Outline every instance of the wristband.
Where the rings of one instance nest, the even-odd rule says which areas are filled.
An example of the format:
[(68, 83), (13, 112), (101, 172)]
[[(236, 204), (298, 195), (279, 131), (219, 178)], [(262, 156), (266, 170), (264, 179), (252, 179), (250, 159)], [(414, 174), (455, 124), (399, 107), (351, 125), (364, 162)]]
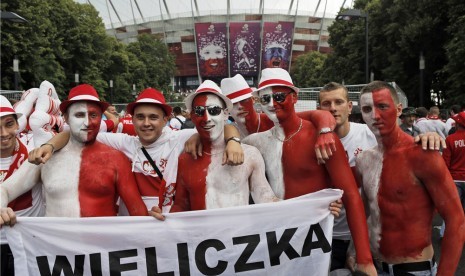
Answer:
[(323, 134), (330, 133), (332, 132), (331, 128), (327, 127), (323, 128), (322, 128), (319, 133), (319, 134)]
[(240, 138), (234, 137), (230, 137), (226, 142), (226, 144), (230, 141), (232, 140), (240, 144), (241, 144), (241, 142)]
[(56, 152), (55, 151), (55, 148), (53, 144), (49, 143), (45, 143), (39, 146), (41, 147), (47, 145), (51, 146), (52, 148), (52, 153)]

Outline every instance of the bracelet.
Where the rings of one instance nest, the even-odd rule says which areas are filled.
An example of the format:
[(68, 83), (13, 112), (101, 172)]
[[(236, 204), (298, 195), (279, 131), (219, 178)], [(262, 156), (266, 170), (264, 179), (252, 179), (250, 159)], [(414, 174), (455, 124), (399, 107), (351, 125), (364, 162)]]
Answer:
[(51, 146), (52, 148), (52, 153), (56, 152), (55, 151), (55, 148), (53, 144), (49, 143), (45, 143), (39, 146), (41, 147), (47, 145)]
[(333, 132), (332, 131), (332, 129), (328, 127), (325, 127), (321, 129), (319, 133), (320, 134), (324, 134)]

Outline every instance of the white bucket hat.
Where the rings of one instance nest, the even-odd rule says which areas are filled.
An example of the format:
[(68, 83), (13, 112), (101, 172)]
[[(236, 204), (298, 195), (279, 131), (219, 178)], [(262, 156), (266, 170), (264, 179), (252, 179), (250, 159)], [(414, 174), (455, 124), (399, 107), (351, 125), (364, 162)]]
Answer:
[(245, 79), (244, 79), (242, 75), (238, 74), (231, 78), (224, 78), (221, 82), (221, 89), (223, 94), (231, 100), (233, 104), (252, 97), (253, 90), (249, 86)]
[(262, 71), (262, 75), (259, 84), (258, 89), (251, 93), (253, 96), (258, 97), (260, 91), (266, 88), (276, 86), (284, 86), (293, 89), (296, 93), (300, 92), (298, 88), (293, 85), (292, 79), (287, 71), (281, 68), (267, 68)]
[(210, 80), (205, 80), (197, 89), (194, 93), (192, 93), (186, 97), (185, 102), (186, 107), (189, 113), (192, 109), (192, 103), (195, 97), (200, 94), (205, 93), (211, 93), (216, 95), (222, 99), (225, 103), (227, 112), (231, 111), (233, 107), (233, 104), (230, 99), (223, 95), (220, 88), (217, 84)]
[(8, 115), (16, 114), (18, 119), (21, 115), (22, 117), (22, 113), (17, 113), (14, 109), (10, 102), (5, 96), (1, 95), (0, 96), (0, 117), (2, 117)]

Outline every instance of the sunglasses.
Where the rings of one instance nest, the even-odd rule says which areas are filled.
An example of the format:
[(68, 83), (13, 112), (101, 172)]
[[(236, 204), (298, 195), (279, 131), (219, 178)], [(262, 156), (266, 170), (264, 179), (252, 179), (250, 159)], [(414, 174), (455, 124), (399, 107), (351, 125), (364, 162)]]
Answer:
[(216, 116), (220, 114), (224, 108), (223, 108), (219, 106), (195, 106), (194, 108), (194, 112), (198, 117), (202, 117), (205, 113), (207, 109), (208, 111), (208, 113), (212, 116)]
[(294, 92), (285, 93), (287, 92), (274, 92), (276, 93), (269, 94), (265, 94), (261, 96), (260, 97), (260, 102), (262, 105), (266, 105), (270, 103), (272, 97), (274, 101), (280, 103), (284, 102), (287, 96), (288, 95)]

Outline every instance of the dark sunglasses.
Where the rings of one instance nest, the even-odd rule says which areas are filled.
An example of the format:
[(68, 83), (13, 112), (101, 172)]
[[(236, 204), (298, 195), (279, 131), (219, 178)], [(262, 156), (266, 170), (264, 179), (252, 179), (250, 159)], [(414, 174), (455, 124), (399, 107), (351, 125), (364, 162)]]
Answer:
[(208, 110), (208, 113), (212, 116), (216, 116), (220, 114), (222, 112), (223, 108), (219, 106), (195, 106), (194, 108), (194, 112), (197, 116), (201, 117), (204, 116), (206, 110)]
[(265, 94), (261, 96), (260, 97), (260, 102), (262, 105), (266, 105), (270, 103), (272, 97), (274, 101), (280, 103), (284, 102), (287, 96), (288, 95), (294, 92), (285, 93), (287, 92), (274, 92), (276, 93), (269, 94)]

